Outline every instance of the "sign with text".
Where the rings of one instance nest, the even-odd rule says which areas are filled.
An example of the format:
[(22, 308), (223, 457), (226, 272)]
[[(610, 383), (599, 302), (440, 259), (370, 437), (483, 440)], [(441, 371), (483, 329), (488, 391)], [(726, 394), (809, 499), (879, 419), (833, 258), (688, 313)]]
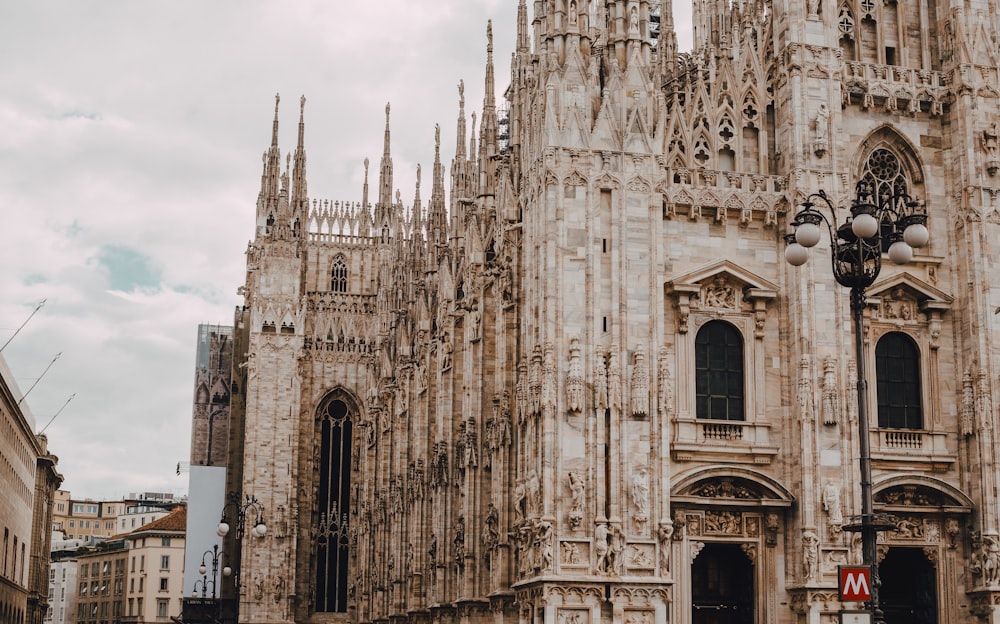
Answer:
[(865, 602), (871, 600), (871, 566), (856, 566), (840, 565), (838, 569), (838, 579), (839, 596), (841, 601), (854, 601)]

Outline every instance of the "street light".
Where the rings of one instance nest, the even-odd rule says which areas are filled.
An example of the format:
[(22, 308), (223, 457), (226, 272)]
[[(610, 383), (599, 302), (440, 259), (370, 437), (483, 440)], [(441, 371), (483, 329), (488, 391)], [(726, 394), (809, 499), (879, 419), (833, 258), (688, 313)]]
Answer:
[[(202, 575), (201, 579), (195, 581), (192, 595), (196, 597), (198, 594), (200, 585), (200, 594), (202, 599), (207, 598), (208, 590), (208, 586), (211, 585), (211, 596), (213, 600), (217, 598), (217, 581), (219, 569), (219, 565), (223, 558), (223, 554), (219, 549), (219, 545), (215, 544), (212, 549), (204, 551), (201, 563), (198, 569), (198, 573)], [(211, 554), (211, 579), (208, 579), (207, 572), (208, 574), (207, 557)]]
[(252, 521), (251, 535), (257, 538), (263, 538), (267, 531), (262, 504), (252, 495), (246, 495), (241, 502), (241, 494), (237, 492), (229, 492), (228, 501), (224, 504), (220, 522), (217, 528), (217, 534), (224, 539), (231, 531), (230, 518), (232, 518), (235, 529), (235, 539), (234, 550), (230, 552), (229, 560), (233, 561), (234, 565), (227, 565), (222, 568), (223, 577), (233, 576), (236, 600), (236, 617), (238, 621), (239, 593), (242, 585), (240, 571), (242, 555), (242, 544), (246, 525), (248, 520)]
[[(852, 215), (841, 224), (836, 224), (837, 209), (822, 190), (808, 196), (796, 213), (792, 222), (795, 232), (785, 235), (785, 258), (792, 266), (800, 266), (808, 260), (810, 248), (819, 243), (822, 231), (820, 224), (825, 224), (831, 240), (832, 271), (837, 282), (851, 290), (850, 304), (853, 318), (858, 379), (857, 387), (862, 513), (843, 526), (843, 531), (861, 532), (863, 564), (870, 567), (872, 579), (870, 608), (873, 621), (878, 624), (883, 623), (883, 614), (879, 605), (879, 582), (876, 554), (878, 532), (895, 528), (886, 514), (874, 514), (865, 363), (863, 344), (864, 328), (865, 290), (877, 280), (881, 268), (883, 251), (894, 264), (905, 264), (912, 259), (913, 249), (925, 246), (929, 238), (926, 208), (897, 187), (892, 195), (875, 196), (866, 182), (858, 182), (850, 211)], [(823, 210), (824, 206), (830, 215), (829, 220)]]

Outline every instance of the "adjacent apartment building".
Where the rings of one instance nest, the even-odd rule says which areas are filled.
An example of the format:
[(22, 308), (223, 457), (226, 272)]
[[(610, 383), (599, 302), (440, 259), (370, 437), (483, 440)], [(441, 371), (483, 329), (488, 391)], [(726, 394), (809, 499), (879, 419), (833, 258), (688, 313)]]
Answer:
[(47, 608), (48, 557), (51, 534), (48, 528), (51, 522), (53, 495), (63, 478), (56, 470), (57, 458), (48, 452), (46, 436), (35, 434), (35, 420), (4, 359), (0, 355), (0, 502), (0, 557), (0, 610), (4, 622), (40, 624)]
[(79, 624), (164, 623), (180, 614), (183, 591), (183, 563), (186, 517), (186, 507), (180, 506), (166, 516), (129, 533), (116, 535), (85, 551), (77, 554), (77, 583), (75, 620), (70, 619), (53, 621)]

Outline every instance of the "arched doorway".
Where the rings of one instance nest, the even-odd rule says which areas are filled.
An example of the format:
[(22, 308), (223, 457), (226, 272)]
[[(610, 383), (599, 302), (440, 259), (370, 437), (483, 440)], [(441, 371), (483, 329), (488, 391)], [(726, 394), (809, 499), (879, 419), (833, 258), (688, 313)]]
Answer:
[(741, 545), (733, 543), (707, 543), (692, 564), (692, 624), (753, 624), (755, 594), (754, 565), (745, 553)]
[(885, 615), (886, 624), (937, 624), (936, 575), (934, 567), (921, 548), (891, 547), (879, 566), (879, 577), (882, 583), (880, 595), (880, 604)]

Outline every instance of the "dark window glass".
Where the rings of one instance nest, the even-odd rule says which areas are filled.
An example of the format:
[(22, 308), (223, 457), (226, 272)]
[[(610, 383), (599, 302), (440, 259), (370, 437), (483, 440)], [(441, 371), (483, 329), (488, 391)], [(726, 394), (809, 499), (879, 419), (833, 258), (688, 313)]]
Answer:
[(347, 292), (348, 288), (348, 270), (343, 258), (337, 258), (333, 264), (331, 274), (331, 290), (335, 292)]
[(317, 502), (319, 506), (318, 524), (316, 535), (316, 612), (347, 613), (348, 590), (349, 526), (352, 422), (347, 406), (341, 400), (331, 400), (320, 412), (320, 464)]
[(695, 343), (696, 359), (696, 417), (702, 419), (733, 420), (740, 421), (745, 420), (744, 403), (743, 343), (740, 334), (733, 325), (722, 321), (711, 321), (703, 326), (698, 332)]
[(878, 415), (879, 428), (914, 429), (922, 429), (922, 417), (919, 360), (919, 351), (911, 338), (902, 333), (894, 332), (881, 337), (876, 346), (876, 364)]

